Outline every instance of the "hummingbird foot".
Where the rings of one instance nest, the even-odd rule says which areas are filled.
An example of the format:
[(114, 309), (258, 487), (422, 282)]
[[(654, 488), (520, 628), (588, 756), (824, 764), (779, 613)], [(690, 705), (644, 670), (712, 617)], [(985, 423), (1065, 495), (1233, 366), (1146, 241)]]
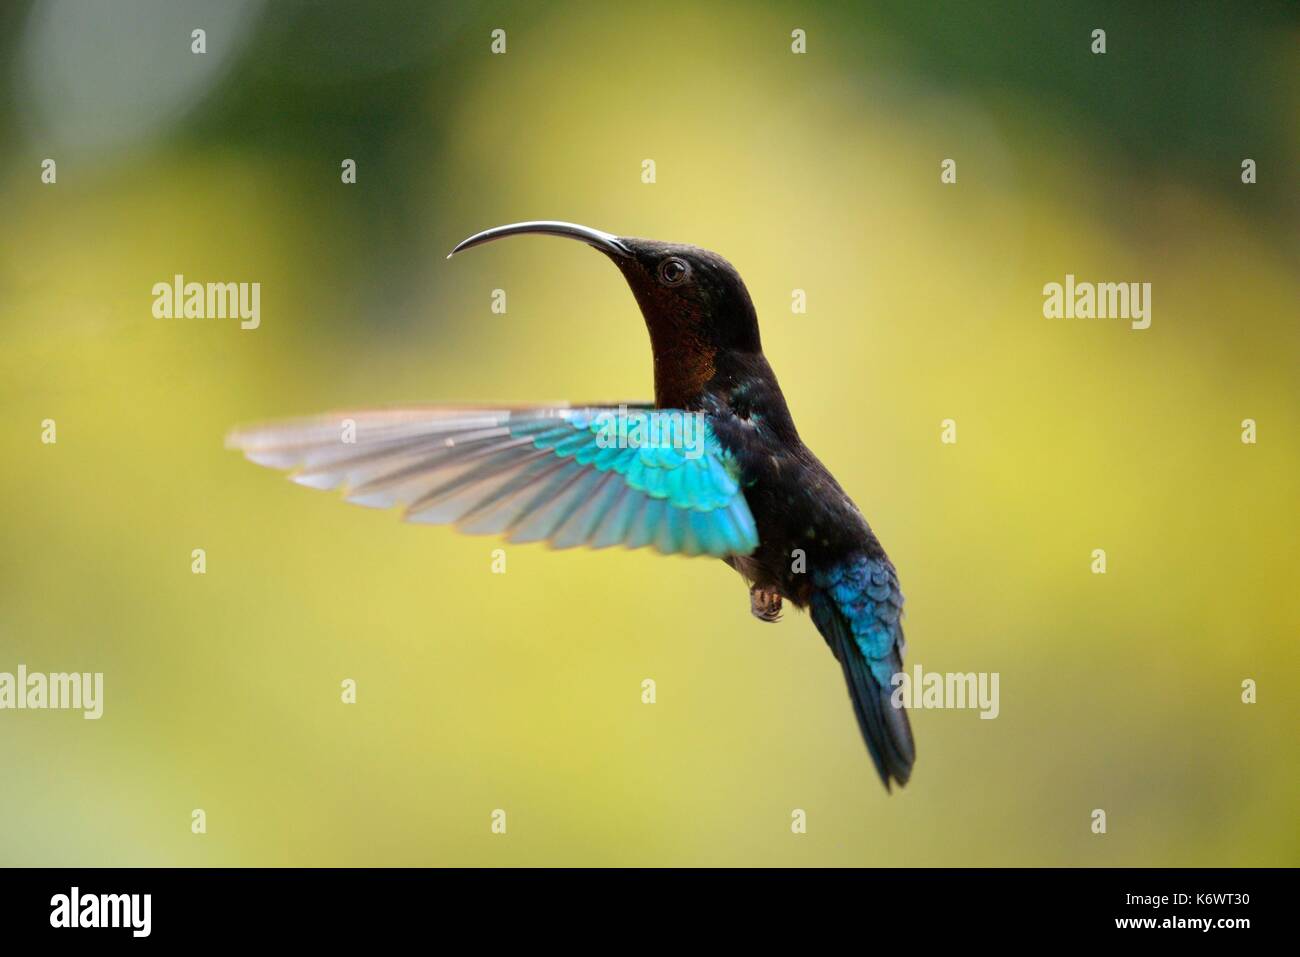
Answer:
[(782, 608), (782, 597), (780, 593), (774, 590), (768, 590), (754, 584), (750, 591), (752, 614), (761, 621), (774, 622), (780, 620)]

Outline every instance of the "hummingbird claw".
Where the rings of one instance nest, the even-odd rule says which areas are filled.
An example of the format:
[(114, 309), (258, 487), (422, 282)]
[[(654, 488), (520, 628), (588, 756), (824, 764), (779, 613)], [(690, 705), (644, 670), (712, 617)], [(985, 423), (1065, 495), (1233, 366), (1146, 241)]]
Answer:
[(780, 593), (774, 590), (768, 590), (756, 585), (751, 587), (750, 595), (751, 599), (751, 612), (758, 619), (767, 622), (775, 622), (780, 620), (783, 600)]

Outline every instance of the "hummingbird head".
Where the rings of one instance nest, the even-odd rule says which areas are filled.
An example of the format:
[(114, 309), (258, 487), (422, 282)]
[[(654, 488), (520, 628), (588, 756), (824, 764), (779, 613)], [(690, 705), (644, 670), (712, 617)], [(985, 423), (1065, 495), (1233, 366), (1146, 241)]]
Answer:
[(502, 237), (524, 234), (546, 234), (581, 240), (609, 257), (623, 274), (643, 314), (654, 352), (656, 397), (660, 405), (689, 405), (732, 354), (762, 352), (757, 319), (750, 295), (735, 268), (717, 253), (688, 245), (617, 236), (577, 224), (552, 221), (534, 221), (501, 226), (475, 234), (455, 247), (450, 255)]

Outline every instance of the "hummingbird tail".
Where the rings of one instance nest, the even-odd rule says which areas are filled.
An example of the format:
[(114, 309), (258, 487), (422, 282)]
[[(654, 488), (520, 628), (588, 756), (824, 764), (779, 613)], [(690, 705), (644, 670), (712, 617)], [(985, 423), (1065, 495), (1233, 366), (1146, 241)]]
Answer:
[(892, 631), (884, 659), (868, 658), (850, 620), (828, 593), (819, 591), (813, 595), (812, 609), (814, 621), (842, 667), (858, 725), (874, 765), (887, 790), (891, 790), (891, 782), (906, 786), (915, 760), (915, 746), (906, 710), (892, 702), (892, 687), (887, 678), (902, 670), (902, 641), (901, 626), (896, 619), (887, 625)]

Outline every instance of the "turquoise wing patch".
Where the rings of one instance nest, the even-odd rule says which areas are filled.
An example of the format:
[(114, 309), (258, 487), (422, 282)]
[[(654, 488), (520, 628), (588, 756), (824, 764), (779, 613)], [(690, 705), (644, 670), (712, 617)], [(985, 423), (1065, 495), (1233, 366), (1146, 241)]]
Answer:
[(512, 435), (530, 438), (535, 449), (546, 450), (586, 471), (592, 488), (604, 493), (586, 504), (572, 500), (563, 523), (553, 528), (547, 523), (531, 532), (564, 548), (583, 543), (597, 548), (620, 543), (631, 547), (651, 546), (665, 553), (724, 555), (747, 554), (757, 546), (757, 531), (732, 463), (703, 415), (675, 410), (625, 409), (588, 409), (561, 413), (549, 420), (522, 420), (511, 424)]

